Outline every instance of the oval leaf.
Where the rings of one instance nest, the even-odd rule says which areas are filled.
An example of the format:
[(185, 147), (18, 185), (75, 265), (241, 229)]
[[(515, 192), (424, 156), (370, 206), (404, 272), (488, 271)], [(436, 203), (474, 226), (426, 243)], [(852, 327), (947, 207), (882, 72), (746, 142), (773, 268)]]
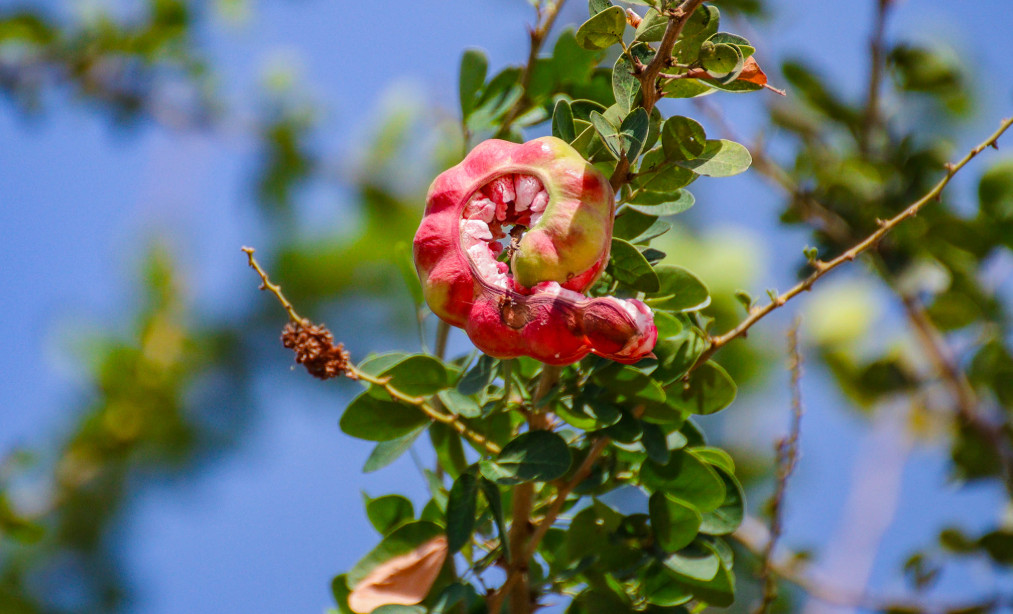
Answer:
[(736, 175), (748, 169), (752, 161), (749, 151), (741, 144), (723, 139), (718, 140), (708, 140), (704, 151), (695, 159), (675, 162), (680, 166), (692, 170), (701, 175), (713, 177), (724, 177)]
[(576, 41), (583, 48), (593, 50), (607, 48), (621, 41), (626, 25), (626, 13), (621, 7), (612, 6), (598, 13), (581, 25), (576, 34)]
[(339, 423), (341, 430), (352, 437), (372, 441), (389, 441), (408, 435), (421, 426), (429, 422), (429, 418), (417, 408), (392, 401), (375, 398), (367, 391), (355, 398), (344, 412)]
[(571, 452), (562, 437), (550, 431), (538, 430), (523, 433), (506, 445), (494, 461), (483, 461), (481, 466), (483, 475), (489, 479), (501, 484), (515, 484), (531, 481), (550, 481), (565, 474), (571, 463)]
[(621, 239), (612, 238), (611, 257), (609, 267), (615, 278), (632, 288), (650, 293), (659, 291), (660, 285), (658, 275), (638, 249), (628, 242)]

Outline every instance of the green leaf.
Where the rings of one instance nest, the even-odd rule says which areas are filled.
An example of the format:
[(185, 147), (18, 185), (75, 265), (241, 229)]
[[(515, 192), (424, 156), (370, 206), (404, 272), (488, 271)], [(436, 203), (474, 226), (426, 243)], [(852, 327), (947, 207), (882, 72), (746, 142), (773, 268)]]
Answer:
[(646, 110), (642, 107), (638, 107), (624, 118), (620, 127), (623, 151), (629, 160), (635, 160), (643, 149), (644, 143), (647, 137), (650, 125), (650, 119)]
[(732, 475), (735, 473), (735, 466), (734, 461), (728, 452), (720, 448), (712, 447), (698, 447), (694, 449), (694, 453), (697, 457), (711, 465), (719, 468)]
[[(692, 328), (686, 328), (670, 339), (662, 339), (656, 345), (654, 352), (657, 357), (658, 363), (651, 375), (653, 379), (667, 386), (682, 378), (695, 363), (700, 355), (706, 348), (707, 342)], [(656, 318), (663, 312), (658, 312), (654, 314)]]
[(501, 494), (499, 488), (494, 482), (482, 477), (479, 481), (479, 485), (485, 497), (491, 513), (498, 530), (500, 539), (500, 543), (507, 561), (511, 562), (511, 553), (509, 547), (509, 541), (504, 519)]
[(659, 340), (665, 340), (680, 334), (684, 329), (682, 323), (673, 315), (669, 313), (661, 311), (655, 311), (654, 316), (655, 324), (658, 330), (658, 336)]
[(665, 392), (658, 383), (638, 369), (628, 365), (617, 365), (594, 374), (593, 378), (596, 383), (611, 392), (620, 403), (663, 403), (666, 399)]
[[(728, 535), (735, 531), (741, 524), (744, 517), (744, 496), (742, 488), (738, 481), (732, 474), (719, 469), (717, 472), (724, 482), (726, 495), (723, 502), (717, 509), (702, 514), (702, 521), (700, 527), (700, 532), (710, 535)], [(701, 449), (697, 449), (698, 454)]]
[[(645, 596), (650, 604), (667, 608), (674, 608), (687, 602), (693, 598), (693, 593), (670, 571), (663, 565), (654, 564), (648, 569), (644, 583)], [(686, 610), (675, 610), (674, 614), (683, 614)], [(649, 608), (646, 612), (653, 612)]]
[(482, 415), (482, 408), (474, 398), (470, 396), (462, 394), (458, 389), (447, 389), (439, 392), (438, 397), (446, 409), (455, 414), (461, 416), (468, 418), (476, 418)]
[(724, 483), (715, 470), (687, 451), (681, 450), (672, 453), (669, 462), (663, 465), (650, 460), (643, 464), (640, 475), (641, 480), (645, 487), (652, 492), (661, 491), (690, 504), (702, 513), (717, 509), (725, 499)]
[(635, 418), (630, 412), (620, 408), (620, 420), (615, 424), (610, 426), (603, 430), (604, 434), (613, 440), (620, 443), (629, 444), (635, 443), (641, 439), (643, 433), (640, 421)]
[(571, 463), (571, 454), (566, 442), (558, 435), (550, 431), (536, 430), (523, 433), (508, 443), (494, 461), (482, 461), (481, 465), (482, 473), (485, 477), (500, 484), (512, 485), (530, 481), (550, 481), (565, 474)]
[(645, 13), (640, 24), (637, 28), (635, 35), (635, 40), (646, 42), (656, 42), (661, 41), (668, 24), (668, 18), (660, 13), (655, 9), (651, 8)]
[(571, 102), (571, 107), (573, 118), (590, 122), (590, 113), (593, 111), (604, 114), (608, 108), (600, 103), (592, 100), (582, 99), (578, 99)]
[(748, 40), (741, 36), (725, 32), (718, 32), (708, 38), (708, 41), (716, 44), (721, 43), (729, 44), (738, 47), (744, 58), (748, 58), (755, 53), (755, 49)]
[[(601, 138), (594, 126), (588, 125), (574, 140), (571, 144), (585, 159), (590, 160), (596, 159), (603, 154), (606, 156), (611, 157), (609, 150), (605, 143)], [(578, 125), (575, 120), (575, 127)]]
[(344, 412), (339, 423), (341, 430), (352, 437), (372, 441), (389, 441), (403, 437), (429, 422), (429, 418), (418, 408), (389, 400), (378, 399), (366, 391), (355, 398)]
[(338, 609), (338, 614), (354, 614), (348, 604), (348, 597), (352, 591), (347, 585), (347, 574), (342, 574), (333, 578), (331, 585), (332, 594)]
[(592, 17), (614, 6), (610, 0), (589, 0), (588, 4), (589, 6), (589, 15)]
[(672, 116), (663, 124), (661, 137), (663, 149), (668, 160), (673, 161), (679, 161), (695, 159), (703, 153), (707, 145), (706, 134), (703, 127), (693, 119), (681, 116)]
[[(429, 426), (430, 441), (437, 456), (438, 465), (454, 480), (467, 469), (468, 465), (459, 433), (448, 425), (443, 423), (435, 422)], [(442, 482), (438, 488), (442, 489)]]
[(658, 218), (653, 215), (630, 209), (624, 209), (615, 219), (613, 227), (613, 237), (625, 240), (630, 241), (640, 236), (656, 222)]
[(352, 587), (357, 586), (377, 566), (397, 556), (403, 555), (434, 538), (444, 534), (444, 529), (437, 524), (426, 521), (416, 521), (401, 526), (382, 539), (380, 543), (353, 567), (347, 574), (347, 584)]
[(700, 280), (686, 269), (673, 265), (659, 265), (655, 270), (659, 279), (659, 289), (644, 301), (654, 309), (679, 312), (700, 310), (710, 305), (710, 297), (708, 289)]
[(461, 474), (454, 482), (449, 492), (446, 513), (448, 547), (451, 554), (458, 552), (470, 539), (475, 526), (477, 505), (478, 479), (468, 470)]
[(659, 216), (672, 216), (683, 212), (692, 207), (695, 203), (695, 197), (689, 192), (685, 190), (677, 190), (676, 192), (662, 195), (668, 196), (672, 199), (658, 204), (644, 204), (628, 203), (627, 206), (637, 211), (650, 215)]
[(675, 162), (679, 165), (701, 175), (713, 177), (724, 177), (736, 175), (748, 169), (752, 161), (751, 156), (745, 147), (732, 141), (722, 139), (720, 140), (708, 140), (704, 151), (695, 159)]
[(570, 104), (566, 100), (560, 99), (555, 106), (552, 118), (552, 135), (569, 143), (573, 141), (576, 137), (576, 133)]
[(721, 567), (721, 561), (716, 551), (705, 544), (699, 542), (697, 546), (670, 555), (664, 562), (665, 566), (680, 575), (697, 581), (706, 582), (714, 579)]
[(590, 121), (598, 134), (616, 159), (620, 158), (624, 152), (620, 132), (620, 128), (614, 124), (602, 114), (596, 111), (592, 111), (590, 115)]
[(717, 607), (729, 607), (734, 601), (734, 576), (729, 569), (720, 564), (718, 570), (713, 578), (707, 581), (703, 581), (687, 576), (680, 575), (680, 582), (692, 592), (695, 599)]
[(387, 353), (370, 355), (359, 364), (357, 368), (361, 371), (370, 375), (378, 376), (385, 371), (408, 357), (408, 353), (400, 351), (395, 351)]
[(670, 453), (667, 443), (666, 436), (664, 430), (655, 423), (649, 422), (645, 420), (641, 423), (642, 435), (641, 442), (649, 458), (663, 465), (668, 462)]
[(462, 117), (466, 119), (471, 113), (475, 106), (477, 94), (484, 84), (488, 66), (488, 61), (484, 52), (477, 49), (468, 49), (462, 56), (459, 75), (459, 93)]
[(578, 398), (574, 400), (572, 408), (562, 403), (556, 405), (555, 410), (556, 414), (568, 424), (584, 431), (598, 430), (616, 424), (622, 417), (621, 412), (612, 405), (596, 398), (588, 399)]
[(377, 531), (384, 535), (388, 534), (401, 525), (414, 520), (414, 509), (411, 501), (400, 495), (385, 495), (372, 499), (365, 497), (365, 509), (368, 519)]
[(469, 370), (460, 381), (457, 386), (457, 391), (464, 395), (474, 395), (484, 391), (486, 387), (490, 384), (498, 372), (499, 364), (497, 360), (490, 356), (484, 354), (480, 356), (476, 365)]
[(613, 238), (611, 245), (611, 256), (609, 268), (615, 278), (632, 288), (646, 292), (656, 292), (660, 286), (658, 277), (654, 270), (637, 248), (622, 239)]
[(426, 427), (423, 425), (403, 436), (386, 441), (379, 442), (374, 448), (367, 459), (363, 467), (363, 473), (369, 473), (374, 472), (387, 466), (393, 462), (409, 449)]
[(594, 15), (579, 28), (576, 34), (576, 42), (585, 49), (604, 49), (621, 41), (626, 25), (626, 17), (625, 12), (621, 7), (612, 6)]
[(742, 52), (737, 46), (723, 43), (714, 43), (708, 40), (700, 47), (699, 60), (700, 64), (712, 78), (721, 81), (734, 81), (742, 71), (744, 60)]
[(701, 525), (701, 514), (691, 506), (660, 491), (656, 491), (649, 499), (649, 509), (651, 522), (657, 542), (665, 552), (673, 553), (689, 545), (695, 538)]
[(640, 165), (637, 176), (634, 180), (634, 187), (639, 190), (658, 192), (670, 192), (684, 187), (693, 181), (697, 175), (692, 171), (674, 164), (666, 159), (664, 149), (659, 147), (645, 154)]
[(725, 408), (735, 400), (737, 390), (734, 382), (724, 369), (712, 361), (708, 361), (691, 373), (689, 381), (673, 390), (669, 390), (669, 404), (686, 412), (702, 415), (715, 413)]
[(624, 54), (619, 56), (614, 66), (612, 74), (612, 86), (616, 102), (624, 115), (628, 114), (639, 103), (641, 92), (640, 83), (633, 72), (634, 68), (628, 57)]
[[(657, 219), (653, 223), (639, 235), (634, 238), (629, 242), (639, 244), (645, 244), (652, 239), (662, 235), (671, 230), (672, 226), (669, 222)], [(651, 260), (653, 256), (649, 256), (649, 252), (655, 254), (654, 259), (656, 260), (664, 258), (665, 254), (656, 250), (645, 249), (642, 253), (646, 259)]]
[(446, 368), (441, 361), (430, 355), (417, 354), (408, 357), (383, 371), (380, 375), (390, 377), (390, 385), (404, 393), (411, 396), (429, 396), (449, 386), (449, 375)]
[(715, 91), (714, 87), (708, 83), (698, 79), (686, 78), (681, 78), (667, 82), (662, 88), (666, 98), (692, 98), (710, 94)]

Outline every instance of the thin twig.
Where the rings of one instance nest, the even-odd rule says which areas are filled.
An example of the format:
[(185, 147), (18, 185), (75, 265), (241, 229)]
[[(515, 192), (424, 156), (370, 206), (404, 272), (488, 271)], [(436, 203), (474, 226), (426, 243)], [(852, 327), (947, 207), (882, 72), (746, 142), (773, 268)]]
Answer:
[[(532, 532), (526, 547), (523, 551), (522, 559), (527, 562), (534, 556), (541, 541), (557, 519), (569, 495), (590, 473), (594, 464), (612, 441), (607, 437), (601, 437), (592, 444), (585, 459), (569, 481), (559, 487), (556, 494), (545, 515)], [(501, 608), (503, 595), (512, 589), (522, 578), (522, 574), (517, 570), (511, 569), (504, 583), (488, 600), (488, 614), (498, 614)]]
[[(692, 15), (703, 2), (703, 0), (687, 0), (669, 12), (669, 18), (663, 38), (653, 59), (637, 77), (640, 83), (643, 96), (641, 105), (649, 115), (662, 95), (658, 88), (657, 81), (662, 71), (667, 65), (673, 49), (686, 24)], [(618, 193), (620, 189), (628, 180), (632, 161), (624, 154), (620, 158), (610, 178), (610, 183), (614, 191)]]
[(769, 537), (763, 550), (760, 580), (763, 587), (762, 600), (755, 614), (766, 614), (777, 596), (777, 581), (773, 571), (773, 556), (776, 544), (782, 532), (783, 524), (783, 509), (788, 480), (797, 465), (799, 454), (799, 440), (802, 415), (803, 411), (800, 385), (802, 365), (802, 360), (798, 345), (798, 332), (800, 321), (797, 317), (788, 334), (790, 360), (791, 416), (789, 434), (778, 441), (776, 448), (776, 487), (771, 503), (771, 520)]
[[(375, 376), (360, 370), (349, 363), (344, 369), (343, 374), (350, 379), (362, 381), (381, 387), (395, 400), (417, 407), (433, 420), (446, 424), (480, 448), (493, 455), (497, 454), (502, 450), (499, 446), (482, 435), (472, 430), (455, 415), (444, 413), (436, 408), (424, 397), (409, 395), (392, 385), (389, 376)], [(255, 259), (253, 248), (243, 246), (242, 251), (247, 254), (249, 264), (257, 273), (261, 279), (261, 289), (271, 292), (283, 307), (293, 323), (304, 328), (311, 326), (311, 321), (299, 315), (283, 293), (280, 285), (271, 282), (267, 273)]]
[[(954, 399), (959, 420), (980, 435), (993, 449), (1002, 462), (1003, 480), (1008, 493), (1013, 497), (1013, 452), (1002, 433), (1000, 426), (990, 422), (980, 415), (975, 391), (962, 370), (942, 334), (928, 316), (916, 296), (899, 288), (896, 277), (877, 259), (877, 269), (883, 278), (898, 296), (914, 332), (914, 337)], [(760, 147), (752, 147), (753, 168), (788, 193), (799, 207), (802, 219), (819, 225), (820, 230), (838, 244), (846, 244), (854, 240), (847, 222), (801, 188), (787, 172)], [(734, 140), (738, 140), (718, 109), (704, 101), (698, 101), (698, 105), (720, 125), (724, 133)]]
[(538, 6), (538, 24), (533, 28), (529, 30), (530, 42), (528, 59), (521, 74), (520, 83), (524, 93), (512, 106), (505, 115), (503, 122), (497, 132), (495, 137), (500, 138), (506, 135), (515, 120), (523, 113), (527, 100), (527, 91), (540, 51), (552, 28), (566, 0), (554, 0), (544, 12)]
[[(929, 613), (988, 611), (1010, 604), (1013, 600), (1013, 596), (996, 594), (961, 603), (942, 603), (913, 599), (907, 596), (872, 595), (863, 591), (857, 591), (835, 584), (832, 579), (820, 576), (806, 569), (799, 554), (792, 552), (784, 552), (779, 556), (772, 557), (772, 569), (777, 576), (799, 587), (808, 595), (827, 604), (873, 611), (907, 611)], [(763, 556), (771, 537), (764, 523), (755, 517), (746, 516), (740, 528), (731, 536), (756, 556)]]
[(877, 230), (846, 251), (830, 261), (814, 261), (815, 271), (808, 277), (784, 293), (778, 295), (769, 303), (761, 307), (753, 308), (747, 317), (731, 330), (721, 335), (711, 337), (709, 347), (703, 352), (694, 365), (694, 369), (703, 364), (722, 347), (731, 341), (746, 334), (753, 325), (773, 311), (781, 307), (789, 300), (810, 289), (815, 282), (842, 264), (852, 261), (859, 255), (876, 245), (881, 239), (903, 221), (916, 215), (923, 207), (937, 198), (955, 174), (987, 147), (994, 145), (999, 137), (1013, 125), (1013, 116), (1002, 121), (999, 128), (987, 139), (974, 148), (955, 164), (947, 164), (946, 173), (933, 188), (894, 217), (882, 222)]
[(880, 109), (880, 93), (885, 65), (885, 45), (884, 41), (887, 17), (894, 0), (878, 0), (873, 31), (870, 41), (870, 65), (866, 104), (864, 118), (858, 140), (860, 150), (863, 155), (868, 155), (872, 146), (871, 140), (873, 135), (882, 124)]
[[(535, 499), (534, 484), (529, 481), (516, 486), (513, 493), (512, 522), (509, 536), (511, 553), (526, 553), (532, 534), (530, 518)], [(515, 555), (508, 570), (508, 574), (516, 578), (515, 585), (507, 591), (502, 586), (499, 592), (509, 594), (511, 614), (527, 614), (531, 608), (531, 599), (528, 569), (530, 557)], [(532, 397), (531, 407), (528, 416), (528, 424), (530, 431), (550, 428), (547, 415), (536, 407), (537, 403), (545, 398), (558, 381), (562, 367), (545, 365), (541, 373), (537, 387)]]

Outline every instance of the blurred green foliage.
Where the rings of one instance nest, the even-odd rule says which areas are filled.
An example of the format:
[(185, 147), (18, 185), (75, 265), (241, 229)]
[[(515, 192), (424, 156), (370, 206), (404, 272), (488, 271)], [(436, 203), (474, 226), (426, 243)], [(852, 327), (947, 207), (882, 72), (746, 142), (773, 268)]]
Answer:
[[(439, 145), (420, 165), (429, 177), (457, 162), (472, 144), (493, 136), (519, 141), (528, 133), (553, 131), (608, 173), (624, 155), (634, 159), (634, 178), (622, 191), (613, 262), (595, 292), (645, 296), (657, 310), (662, 336), (655, 362), (637, 370), (590, 359), (563, 373), (558, 393), (547, 400), (569, 431), (604, 433), (619, 443), (575, 492), (602, 495), (637, 473), (650, 494), (648, 514), (623, 514), (599, 500), (574, 512), (568, 529), (549, 529), (531, 576), (546, 590), (570, 593), (574, 612), (626, 611), (681, 612), (689, 599), (727, 606), (738, 580), (741, 610), (756, 589), (723, 540), (742, 520), (743, 498), (736, 475), (750, 486), (767, 474), (708, 445), (687, 414), (708, 414), (728, 406), (739, 388), (758, 389), (774, 349), (739, 342), (685, 380), (710, 332), (732, 328), (756, 300), (740, 290), (752, 283), (752, 253), (733, 254), (719, 237), (694, 240), (672, 217), (694, 205), (687, 188), (697, 177), (730, 175), (748, 166), (748, 151), (708, 134), (692, 119), (637, 111), (644, 97), (628, 66), (652, 59), (664, 17), (640, 7), (646, 25), (633, 29), (609, 2), (591, 2), (587, 24), (564, 29), (530, 67), (511, 65), (490, 76), (486, 57), (477, 49), (463, 54), (460, 71), (461, 122), (438, 125)], [(251, 339), (273, 335), (274, 305), (263, 306), (247, 326), (210, 323), (187, 311), (172, 256), (157, 246), (147, 255), (141, 282), (145, 297), (128, 335), (100, 334), (88, 348), (91, 389), (75, 410), (76, 421), (62, 439), (33, 453), (11, 453), (0, 468), (0, 612), (111, 612), (121, 610), (130, 592), (109, 537), (131, 491), (148, 475), (191, 470), (205, 452), (227, 446), (241, 434), (248, 371), (262, 356), (247, 351)], [(945, 197), (889, 235), (866, 260), (870, 277), (891, 291), (910, 328), (907, 341), (860, 349), (855, 339), (870, 334), (858, 288), (818, 309), (832, 324), (814, 336), (819, 359), (858, 411), (869, 412), (898, 399), (913, 399), (912, 432), (939, 432), (921, 423), (941, 424), (952, 453), (955, 479), (1013, 481), (1013, 358), (1007, 301), (989, 281), (988, 268), (1013, 247), (1013, 165), (1007, 159), (982, 174), (973, 211)], [(770, 123), (787, 134), (792, 154), (770, 174), (788, 193), (781, 221), (810, 228), (819, 257), (841, 254), (931, 187), (955, 152), (949, 144), (975, 106), (967, 67), (947, 49), (883, 40), (871, 97), (857, 102), (842, 95), (833, 75), (796, 60), (781, 66), (792, 97), (770, 107)], [(68, 23), (37, 7), (0, 11), (0, 89), (21, 113), (42, 113), (52, 92), (66, 92), (117, 121), (151, 120), (196, 131), (229, 119), (211, 89), (213, 70), (194, 33), (209, 9), (180, 0), (150, 0), (138, 19), (123, 20), (100, 11)], [(322, 152), (312, 145), (317, 116), (311, 105), (278, 92), (267, 92), (255, 127), (261, 157), (250, 184), (265, 217), (276, 224), (266, 247), (279, 256), (272, 269), (296, 304), (312, 309), (349, 291), (388, 294), (402, 282), (405, 255), (390, 246), (409, 241), (418, 223), (426, 187), (397, 181), (408, 160), (415, 118), (397, 111), (382, 124), (353, 183), (355, 226), (320, 235), (299, 231), (300, 188), (330, 172)], [(445, 524), (455, 546), (473, 556), (472, 534), (500, 540), (506, 532), (502, 484), (551, 479), (572, 470), (587, 448), (564, 438), (509, 437), (520, 421), (509, 387), (530, 400), (538, 365), (461, 357), (436, 364), (436, 378), (421, 378), (418, 363), (409, 370), (418, 395), (434, 393), (472, 428), (508, 448), (498, 457), (470, 466), (460, 436), (439, 423), (429, 429), (445, 477), (432, 475), (433, 500), (417, 513), (408, 501), (388, 495), (366, 502), (367, 515), (383, 537), (413, 522)], [(743, 39), (718, 31), (717, 9), (705, 7), (680, 42), (672, 71), (704, 70), (665, 82), (670, 98), (758, 89), (738, 79), (753, 48)], [(904, 569), (915, 591), (930, 587), (949, 557), (976, 557), (1002, 569), (1013, 564), (1010, 527), (998, 524), (982, 531), (940, 527), (939, 541), (912, 555)], [(351, 419), (390, 402), (369, 388), (349, 409), (346, 431), (381, 441), (366, 466), (374, 470), (396, 458), (420, 435), (418, 413), (397, 424)], [(190, 397), (196, 382), (212, 377), (228, 378), (235, 421), (208, 420), (210, 401)], [(433, 608), (479, 603), (478, 591), (450, 575), (442, 577)], [(16, 495), (26, 480), (48, 485), (44, 506), (26, 506)], [(750, 0), (720, 3), (721, 9), (758, 17), (763, 6)], [(494, 549), (470, 561), (478, 574), (505, 553)], [(333, 585), (339, 602), (349, 591), (341, 575)], [(623, 39), (630, 56), (605, 51)], [(640, 417), (628, 410), (631, 399), (643, 405)], [(674, 265), (700, 261), (692, 273)], [(409, 357), (377, 372), (389, 375)]]

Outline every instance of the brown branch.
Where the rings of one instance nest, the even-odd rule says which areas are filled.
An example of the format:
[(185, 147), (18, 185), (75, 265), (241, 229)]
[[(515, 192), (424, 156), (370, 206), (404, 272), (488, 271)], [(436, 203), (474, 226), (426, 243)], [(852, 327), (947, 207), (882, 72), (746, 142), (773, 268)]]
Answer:
[[(1002, 461), (1003, 480), (1008, 493), (1013, 497), (1013, 452), (1008, 445), (1000, 427), (984, 419), (978, 412), (978, 401), (974, 390), (940, 332), (925, 312), (917, 297), (899, 288), (895, 277), (880, 263), (877, 268), (880, 274), (898, 296), (917, 340), (951, 394), (957, 407), (958, 418), (988, 442)], [(793, 197), (804, 220), (818, 224), (820, 229), (840, 245), (854, 240), (847, 222), (803, 190), (777, 162), (767, 155), (761, 146), (752, 147), (753, 168)], [(698, 105), (720, 125), (723, 132), (736, 141), (734, 132), (718, 109), (702, 101), (698, 101)]]
[(803, 411), (800, 385), (802, 360), (798, 345), (798, 332), (800, 320), (796, 319), (788, 334), (790, 360), (791, 418), (789, 434), (777, 442), (776, 449), (776, 487), (771, 504), (771, 524), (769, 536), (763, 549), (760, 579), (763, 589), (762, 600), (755, 614), (766, 614), (777, 597), (777, 583), (773, 571), (773, 556), (776, 543), (782, 533), (783, 523), (783, 509), (788, 480), (797, 465), (799, 453), (799, 440), (802, 415)]
[[(689, 19), (704, 0), (686, 0), (681, 4), (670, 11), (666, 29), (655, 56), (637, 77), (640, 83), (643, 96), (641, 105), (649, 115), (657, 102), (662, 97), (656, 82), (663, 69), (667, 67), (674, 46)], [(618, 193), (623, 185), (628, 181), (631, 162), (624, 153), (620, 158), (615, 169), (610, 178), (610, 183), (614, 191)]]
[(746, 334), (753, 325), (773, 311), (781, 307), (788, 301), (811, 288), (815, 282), (844, 263), (852, 261), (859, 255), (876, 245), (887, 234), (903, 221), (914, 216), (926, 205), (939, 197), (954, 175), (964, 167), (987, 147), (994, 146), (998, 139), (1013, 123), (1013, 116), (1002, 121), (999, 128), (987, 139), (974, 148), (955, 164), (947, 164), (946, 173), (933, 188), (894, 217), (882, 222), (877, 230), (846, 251), (829, 261), (816, 260), (813, 264), (816, 270), (808, 277), (784, 293), (775, 296), (771, 302), (763, 306), (751, 309), (749, 315), (731, 330), (721, 335), (711, 337), (709, 347), (703, 352), (694, 365), (694, 369), (704, 363), (722, 347), (731, 341)]
[(885, 66), (885, 44), (884, 40), (887, 16), (894, 0), (877, 0), (877, 6), (873, 31), (870, 41), (870, 68), (864, 119), (858, 139), (860, 151), (865, 155), (869, 154), (872, 145), (871, 140), (873, 135), (882, 124), (882, 119), (880, 111), (880, 92)]
[[(511, 614), (526, 614), (531, 611), (531, 595), (528, 570), (530, 556), (525, 556), (532, 534), (530, 518), (535, 498), (534, 483), (526, 482), (518, 485), (514, 490), (512, 509), (512, 522), (509, 535), (510, 545), (510, 552), (515, 553), (507, 574), (516, 577), (515, 585), (509, 589), (510, 607)], [(545, 412), (540, 411), (535, 405), (548, 394), (558, 381), (562, 368), (557, 366), (544, 365), (537, 387), (532, 397), (531, 406), (528, 416), (528, 425), (530, 430), (548, 429), (550, 425)], [(506, 593), (505, 589), (501, 587), (499, 592)]]
[[(829, 578), (821, 576), (806, 569), (799, 554), (792, 552), (784, 552), (779, 556), (773, 556), (771, 568), (777, 576), (802, 589), (808, 596), (828, 604), (874, 611), (889, 611), (893, 610), (932, 613), (987, 611), (1009, 605), (1013, 598), (996, 594), (965, 602), (941, 603), (915, 599), (905, 596), (873, 595), (863, 591), (857, 591), (837, 585)], [(738, 542), (756, 556), (763, 556), (771, 537), (763, 522), (756, 518), (747, 516), (740, 527), (732, 536)]]
[[(519, 555), (521, 560), (528, 561), (534, 556), (541, 541), (557, 519), (569, 495), (590, 473), (594, 464), (600, 457), (611, 441), (609, 437), (602, 437), (595, 441), (584, 460), (569, 481), (558, 487), (557, 493), (541, 521), (534, 529), (526, 546), (520, 553), (515, 555), (515, 561)], [(509, 571), (506, 580), (488, 600), (488, 614), (498, 614), (502, 606), (503, 596), (524, 580), (520, 571), (512, 567)]]
[(538, 13), (538, 25), (534, 28), (529, 30), (530, 44), (528, 58), (521, 75), (520, 84), (525, 94), (515, 102), (505, 116), (504, 120), (496, 134), (497, 139), (504, 136), (508, 131), (514, 121), (523, 113), (527, 100), (527, 91), (540, 51), (554, 24), (566, 0), (556, 0), (549, 4), (548, 9), (543, 13), (540, 4), (536, 9)]
[[(336, 375), (344, 375), (350, 379), (363, 381), (383, 388), (393, 399), (418, 408), (433, 420), (446, 424), (480, 448), (493, 455), (498, 454), (501, 450), (499, 446), (482, 435), (473, 431), (455, 415), (444, 413), (432, 405), (426, 398), (409, 395), (392, 385), (389, 377), (379, 377), (363, 372), (350, 363), (346, 363)], [(254, 256), (255, 249), (243, 246), (242, 251), (247, 254), (249, 264), (257, 273), (261, 279), (260, 289), (271, 292), (283, 307), (294, 325), (304, 330), (319, 330), (329, 335), (325, 328), (315, 325), (309, 320), (299, 315), (283, 293), (279, 285), (271, 282), (267, 273), (256, 260)]]

